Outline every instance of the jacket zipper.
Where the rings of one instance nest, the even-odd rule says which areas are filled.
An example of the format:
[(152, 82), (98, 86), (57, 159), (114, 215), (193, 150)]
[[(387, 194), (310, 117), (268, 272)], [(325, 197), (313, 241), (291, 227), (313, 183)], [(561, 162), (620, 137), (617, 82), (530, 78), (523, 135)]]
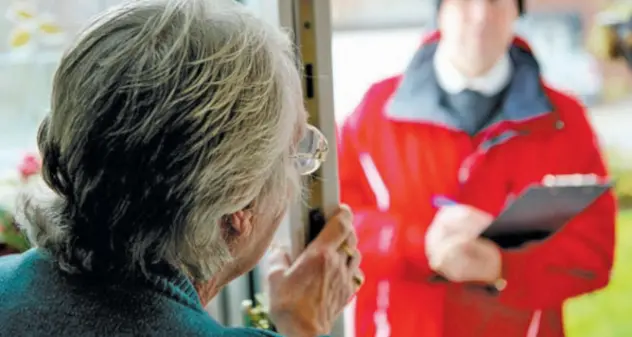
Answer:
[(526, 337), (537, 337), (539, 333), (540, 329), (540, 326), (542, 311), (543, 310), (539, 309), (534, 311), (527, 332)]

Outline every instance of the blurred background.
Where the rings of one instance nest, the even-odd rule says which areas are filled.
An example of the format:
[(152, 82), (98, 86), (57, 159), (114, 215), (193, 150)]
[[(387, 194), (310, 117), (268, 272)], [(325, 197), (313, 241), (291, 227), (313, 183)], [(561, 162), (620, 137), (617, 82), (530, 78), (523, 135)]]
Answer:
[[(602, 291), (569, 301), (566, 307), (568, 335), (572, 337), (632, 336), (632, 211), (628, 210), (632, 205), (632, 73), (622, 61), (599, 59), (588, 46), (594, 41), (595, 26), (601, 11), (627, 12), (627, 7), (610, 0), (527, 0), (527, 13), (516, 26), (516, 32), (530, 42), (541, 64), (545, 80), (553, 86), (573, 94), (588, 107), (594, 126), (607, 153), (611, 170), (616, 180), (621, 209), (619, 223), (616, 267), (610, 287)], [(74, 33), (96, 13), (122, 0), (0, 0), (0, 42), (0, 182), (0, 204), (11, 204), (19, 174), (17, 169), (26, 154), (35, 151), (35, 135), (38, 124), (49, 106), (48, 97), (51, 90), (51, 79), (63, 49)], [(418, 46), (423, 34), (434, 27), (435, 4), (433, 0), (331, 0), (333, 25), (333, 73), (336, 120), (341, 121), (354, 109), (369, 85), (378, 80), (402, 71)], [(265, 6), (267, 0), (249, 0), (251, 6)]]

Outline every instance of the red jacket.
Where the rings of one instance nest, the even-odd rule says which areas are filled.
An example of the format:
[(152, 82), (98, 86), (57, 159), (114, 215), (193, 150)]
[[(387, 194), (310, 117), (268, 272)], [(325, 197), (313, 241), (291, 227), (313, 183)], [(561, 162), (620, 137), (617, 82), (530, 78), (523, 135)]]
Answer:
[(345, 121), (340, 130), (339, 153), (342, 200), (353, 208), (367, 282), (357, 295), (355, 331), (358, 337), (390, 336), (401, 337), (526, 337), (563, 337), (562, 304), (566, 299), (604, 287), (608, 282), (613, 259), (615, 208), (615, 197), (609, 192), (565, 226), (563, 230), (545, 241), (502, 253), (506, 289), (496, 296), (476, 291), (459, 284), (437, 284), (429, 281), (432, 274), (425, 256), (424, 241), (425, 232), (436, 211), (431, 202), (433, 196), (442, 195), (497, 215), (511, 196), (521, 193), (529, 184), (539, 183), (546, 174), (594, 173), (603, 176), (607, 175), (594, 132), (588, 122), (584, 108), (575, 100), (542, 84), (536, 62), (524, 40), (516, 39), (510, 51), (513, 60), (525, 66), (516, 67), (502, 107), (503, 115), (474, 137), (458, 129), (441, 109), (430, 79), (423, 77), (421, 69), (426, 66), (440, 35), (434, 33), (424, 44), (404, 74), (376, 83), (370, 88), (356, 111)]

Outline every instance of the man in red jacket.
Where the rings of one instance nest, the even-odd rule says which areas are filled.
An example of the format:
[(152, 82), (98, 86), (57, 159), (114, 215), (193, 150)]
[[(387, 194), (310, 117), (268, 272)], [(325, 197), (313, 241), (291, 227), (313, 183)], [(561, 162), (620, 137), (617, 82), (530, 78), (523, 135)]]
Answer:
[[(513, 26), (522, 8), (513, 0), (443, 0), (438, 13), (439, 30), (426, 39), (403, 74), (376, 83), (368, 91), (360, 105), (341, 127), (339, 147), (342, 200), (353, 207), (367, 281), (357, 297), (355, 329), (358, 336), (431, 337), (497, 336), (502, 337), (563, 337), (562, 304), (566, 299), (604, 287), (608, 282), (613, 259), (615, 203), (612, 193), (605, 194), (551, 238), (508, 251), (478, 236), (511, 199), (530, 185), (540, 183), (546, 175), (584, 174), (607, 175), (594, 133), (587, 119), (585, 109), (574, 99), (543, 84), (537, 62), (526, 43), (513, 35)], [(446, 278), (449, 282), (437, 282), (436, 274)]]

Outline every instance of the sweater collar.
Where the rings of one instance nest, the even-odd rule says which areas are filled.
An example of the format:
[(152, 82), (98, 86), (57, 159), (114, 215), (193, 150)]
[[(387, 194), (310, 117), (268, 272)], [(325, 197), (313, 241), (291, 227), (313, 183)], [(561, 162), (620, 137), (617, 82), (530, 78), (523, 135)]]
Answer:
[[(144, 288), (148, 287), (162, 295), (174, 300), (195, 310), (204, 311), (203, 306), (192, 281), (178, 269), (171, 266), (162, 265), (159, 272), (151, 272), (147, 275), (123, 279), (116, 276), (101, 278), (97, 281), (106, 286), (136, 287), (140, 286)], [(22, 254), (28, 258), (37, 258), (53, 262), (52, 256), (45, 250), (41, 248), (34, 248)]]
[(147, 279), (154, 289), (179, 302), (199, 311), (204, 311), (204, 308), (193, 284), (191, 280), (182, 273), (178, 271), (174, 271), (171, 275), (164, 276), (152, 275)]

